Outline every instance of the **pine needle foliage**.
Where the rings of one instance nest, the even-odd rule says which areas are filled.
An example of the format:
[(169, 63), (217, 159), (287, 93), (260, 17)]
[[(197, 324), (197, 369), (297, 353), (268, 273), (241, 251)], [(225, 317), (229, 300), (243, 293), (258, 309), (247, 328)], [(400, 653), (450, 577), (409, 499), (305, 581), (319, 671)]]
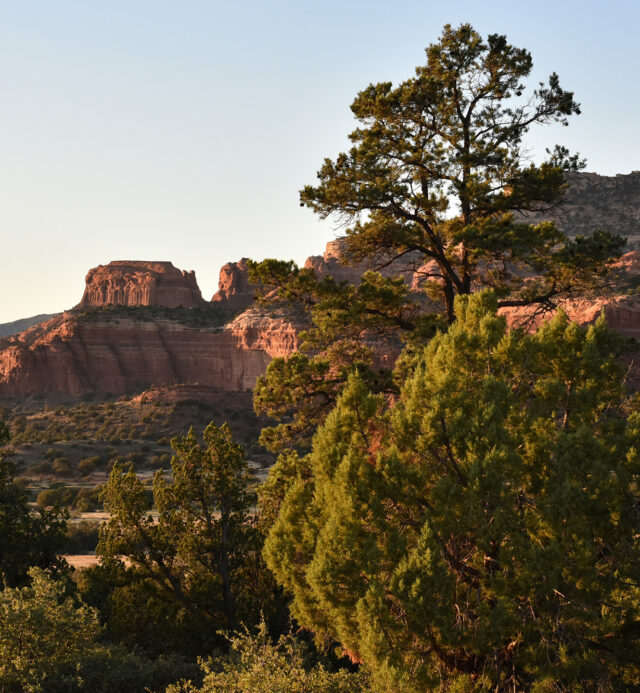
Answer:
[(456, 26), (445, 25), (439, 40), (426, 48), (426, 64), (416, 67), (414, 76), (397, 85), (387, 82), (370, 84), (358, 94), (350, 107), (359, 125), (350, 135), (351, 148), (334, 159), (324, 159), (316, 184), (303, 187), (299, 201), (323, 218), (332, 218), (347, 232), (341, 239), (340, 252), (344, 262), (378, 271), (366, 271), (357, 287), (325, 276), (319, 280), (311, 269), (273, 260), (250, 264), (253, 279), (267, 301), (287, 302), (306, 312), (311, 325), (301, 338), (301, 354), (274, 360), (255, 390), (255, 409), (281, 422), (263, 432), (262, 443), (274, 451), (305, 447), (314, 430), (334, 405), (349, 374), (358, 369), (373, 391), (384, 393), (393, 391), (382, 355), (398, 353), (404, 344), (420, 343), (454, 320), (454, 297), (491, 288), (501, 307), (526, 307), (528, 319), (554, 311), (566, 299), (605, 290), (611, 285), (610, 262), (622, 252), (624, 239), (600, 229), (588, 237), (569, 237), (550, 221), (529, 224), (527, 214), (552, 215), (561, 203), (566, 187), (564, 172), (579, 170), (585, 163), (561, 145), (549, 149), (545, 159), (535, 163), (525, 141), (531, 128), (567, 123), (581, 111), (573, 93), (563, 88), (556, 73), (535, 87), (528, 84), (534, 62), (528, 50), (511, 45), (504, 35), (492, 34), (484, 38), (469, 24)]
[(265, 545), (266, 562), (292, 597), (292, 614), (321, 639), (334, 639), (355, 660), (368, 664), (381, 690), (531, 691), (620, 690), (640, 685), (639, 521), (640, 413), (637, 402), (625, 394), (624, 374), (615, 358), (616, 340), (601, 319), (584, 330), (560, 314), (533, 334), (508, 330), (491, 292), (456, 299), (456, 321), (446, 333), (437, 335), (419, 355), (394, 402), (370, 392), (362, 378), (352, 375), (336, 406), (314, 437), (312, 451), (281, 490), (282, 503)]

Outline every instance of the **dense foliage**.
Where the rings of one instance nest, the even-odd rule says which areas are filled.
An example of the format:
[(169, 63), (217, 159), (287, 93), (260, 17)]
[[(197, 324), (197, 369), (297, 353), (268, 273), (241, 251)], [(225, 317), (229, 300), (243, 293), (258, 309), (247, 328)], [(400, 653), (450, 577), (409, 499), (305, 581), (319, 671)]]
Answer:
[(4, 690), (21, 690), (30, 691), (51, 690), (50, 680), (68, 677), (70, 685), (74, 682), (78, 661), (88, 654), (95, 642), (100, 630), (97, 615), (94, 611), (84, 606), (75, 604), (70, 596), (64, 594), (64, 589), (61, 583), (51, 580), (42, 570), (33, 568), (30, 572), (31, 584), (27, 587), (7, 589), (0, 593), (0, 684)]
[(240, 633), (231, 637), (231, 651), (225, 658), (204, 664), (205, 677), (202, 687), (197, 687), (188, 682), (168, 688), (167, 693), (338, 693), (364, 693), (371, 690), (366, 675), (360, 672), (352, 673), (346, 670), (331, 671), (321, 663), (315, 663), (302, 643), (290, 634), (282, 637), (274, 645), (268, 635), (266, 624), (262, 622), (256, 634)]
[(23, 584), (27, 577), (27, 571), (32, 566), (54, 569), (62, 567), (57, 554), (64, 541), (66, 525), (66, 515), (57, 508), (41, 509), (36, 513), (30, 511), (26, 491), (14, 481), (15, 467), (10, 460), (6, 459), (1, 449), (2, 445), (10, 441), (7, 427), (0, 420), (0, 582), (11, 587)]
[(0, 689), (5, 693), (73, 693), (83, 691), (94, 693), (143, 693), (153, 690), (164, 690), (168, 684), (182, 677), (195, 676), (196, 668), (176, 657), (159, 657), (153, 661), (133, 654), (112, 643), (106, 644), (100, 642), (100, 627), (96, 611), (88, 607), (71, 594), (72, 584), (53, 579), (40, 569), (34, 568), (30, 570), (31, 583), (28, 587), (6, 589), (0, 593)]
[[(105, 567), (93, 571), (94, 581), (110, 584), (107, 608), (111, 614), (111, 628), (117, 626), (121, 634), (129, 629), (134, 641), (145, 642), (144, 633), (150, 628), (151, 650), (163, 645), (189, 653), (205, 653), (221, 641), (217, 631), (223, 629), (234, 630), (241, 623), (254, 624), (261, 610), (274, 617), (278, 607), (274, 603), (276, 589), (261, 559), (261, 534), (249, 511), (256, 498), (248, 490), (249, 472), (243, 449), (233, 441), (229, 427), (209, 424), (200, 441), (192, 429), (187, 435), (171, 440), (175, 455), (171, 462), (172, 475), (169, 481), (161, 471), (156, 474), (153, 489), (154, 514), (150, 513), (149, 500), (143, 484), (133, 471), (114, 466), (103, 494), (104, 505), (111, 517), (102, 529), (97, 551), (106, 561)], [(100, 592), (94, 584), (85, 586), (88, 593)], [(121, 562), (125, 557), (132, 567), (127, 570)]]
[(535, 690), (615, 689), (640, 683), (640, 653), (635, 635), (639, 626), (638, 475), (640, 471), (640, 413), (624, 392), (621, 368), (613, 357), (614, 341), (601, 319), (586, 331), (559, 315), (533, 335), (506, 330), (505, 319), (496, 315), (497, 300), (489, 293), (457, 300), (457, 322), (425, 348), (395, 403), (370, 393), (360, 377), (353, 375), (337, 406), (314, 437), (313, 451), (290, 478), (282, 507), (265, 545), (268, 565), (294, 597), (292, 611), (301, 624), (341, 643), (356, 661), (365, 660), (386, 690), (430, 690), (440, 685), (468, 691), (480, 686), (500, 690)]

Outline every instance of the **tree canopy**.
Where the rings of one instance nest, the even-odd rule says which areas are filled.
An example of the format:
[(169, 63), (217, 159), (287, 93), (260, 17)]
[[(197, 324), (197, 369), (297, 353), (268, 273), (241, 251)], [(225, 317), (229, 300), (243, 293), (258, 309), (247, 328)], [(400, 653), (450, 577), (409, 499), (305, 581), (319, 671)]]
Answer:
[[(358, 94), (350, 109), (361, 125), (351, 133), (352, 149), (333, 160), (326, 159), (318, 174), (319, 184), (303, 188), (300, 201), (323, 216), (338, 215), (347, 225), (347, 257), (372, 260), (380, 266), (405, 256), (443, 302), (449, 323), (453, 320), (453, 296), (489, 286), (499, 296), (501, 305), (551, 305), (553, 300), (576, 291), (619, 246), (620, 240), (603, 233), (587, 240), (570, 241), (550, 223), (533, 225), (516, 220), (515, 214), (530, 211), (548, 211), (560, 202), (565, 185), (563, 171), (580, 167), (580, 159), (558, 145), (541, 165), (532, 163), (522, 138), (533, 125), (567, 124), (569, 117), (580, 112), (572, 92), (563, 90), (555, 73), (528, 94), (526, 82), (533, 65), (529, 51), (510, 45), (504, 35), (491, 34), (485, 40), (467, 23), (456, 28), (446, 25), (439, 41), (427, 47), (427, 65), (417, 67), (414, 77), (395, 87), (389, 82), (372, 84)], [(536, 281), (525, 281), (525, 275), (536, 275)]]
[(205, 679), (201, 688), (187, 682), (169, 687), (167, 693), (270, 693), (348, 693), (369, 693), (368, 677), (362, 672), (351, 673), (343, 669), (336, 672), (329, 671), (322, 663), (312, 663), (303, 643), (290, 634), (281, 636), (275, 644), (270, 640), (264, 620), (255, 635), (245, 632), (230, 636), (231, 650), (225, 659), (204, 664)]
[[(531, 127), (566, 123), (580, 111), (572, 93), (562, 88), (557, 74), (532, 89), (527, 86), (533, 63), (528, 51), (510, 45), (505, 36), (493, 34), (484, 39), (469, 24), (445, 27), (439, 40), (426, 49), (426, 64), (416, 68), (415, 76), (394, 87), (390, 82), (372, 84), (359, 93), (350, 108), (360, 125), (351, 134), (352, 149), (324, 161), (315, 184), (301, 190), (301, 203), (324, 217), (336, 219), (347, 231), (340, 244), (345, 262), (360, 263), (386, 273), (367, 271), (357, 287), (315, 276), (313, 270), (274, 260), (251, 264), (251, 273), (265, 298), (294, 303), (308, 313), (309, 329), (302, 335), (301, 352), (290, 359), (276, 359), (255, 390), (256, 411), (284, 420), (282, 425), (264, 431), (263, 442), (275, 450), (306, 443), (310, 434), (333, 405), (350, 371), (369, 366), (368, 383), (380, 393), (393, 389), (375, 352), (398, 353), (403, 344), (420, 342), (453, 321), (454, 297), (486, 289), (494, 290), (499, 306), (531, 306), (531, 315), (555, 309), (565, 299), (605, 286), (608, 263), (622, 251), (623, 239), (601, 230), (587, 238), (566, 236), (551, 222), (527, 224), (527, 212), (551, 212), (561, 203), (565, 187), (564, 172), (582, 167), (580, 159), (559, 145), (549, 151), (546, 160), (534, 164), (525, 139)], [(402, 278), (412, 277), (413, 289)]]
[(640, 416), (636, 401), (625, 394), (623, 370), (613, 356), (616, 346), (602, 319), (585, 331), (560, 314), (533, 334), (507, 330), (493, 294), (480, 293), (456, 299), (457, 321), (423, 350), (395, 401), (371, 393), (360, 376), (352, 375), (336, 406), (314, 437), (312, 452), (288, 472), (278, 516), (264, 545), (268, 565), (293, 598), (292, 614), (320, 638), (336, 639), (355, 661), (365, 661), (383, 690), (478, 690), (619, 690), (640, 684), (640, 653), (638, 649), (640, 562), (637, 540), (639, 526)]
[(57, 555), (64, 542), (66, 527), (66, 514), (58, 508), (41, 508), (36, 512), (32, 512), (28, 503), (28, 493), (14, 481), (15, 465), (6, 457), (2, 448), (9, 440), (9, 432), (4, 423), (0, 420), (0, 583), (10, 587), (21, 585), (28, 581), (28, 569), (33, 566), (50, 569), (54, 571), (62, 569), (65, 564)]
[(66, 678), (66, 690), (75, 690), (78, 683), (77, 664), (95, 645), (100, 629), (96, 612), (83, 605), (76, 604), (70, 596), (65, 593), (62, 583), (54, 580), (38, 567), (29, 570), (31, 585), (20, 588), (7, 588), (0, 592), (0, 685), (3, 690), (36, 692), (46, 690), (62, 690), (62, 686), (54, 686), (50, 681)]
[[(112, 591), (108, 601), (112, 623), (119, 622), (122, 630), (133, 630), (134, 641), (142, 639), (139, 630), (148, 619), (151, 635), (169, 642), (169, 633), (157, 633), (163, 622), (181, 642), (172, 643), (180, 651), (203, 653), (222, 642), (217, 631), (223, 629), (235, 630), (241, 622), (252, 624), (262, 607), (266, 614), (272, 606), (270, 599), (275, 586), (264, 566), (260, 553), (261, 537), (249, 511), (256, 498), (248, 489), (249, 471), (243, 448), (234, 442), (228, 424), (217, 427), (211, 422), (199, 439), (194, 430), (171, 441), (175, 455), (171, 461), (172, 475), (170, 480), (158, 471), (153, 483), (153, 503), (156, 513), (151, 514), (151, 504), (142, 482), (133, 471), (115, 464), (103, 493), (104, 506), (111, 518), (103, 525), (97, 551), (107, 562), (104, 577)], [(128, 572), (114, 566), (108, 575), (109, 562), (119, 561), (125, 556), (133, 566)], [(85, 585), (88, 592), (99, 590), (100, 571), (94, 571), (94, 585)], [(136, 612), (146, 612), (143, 618), (135, 617)]]

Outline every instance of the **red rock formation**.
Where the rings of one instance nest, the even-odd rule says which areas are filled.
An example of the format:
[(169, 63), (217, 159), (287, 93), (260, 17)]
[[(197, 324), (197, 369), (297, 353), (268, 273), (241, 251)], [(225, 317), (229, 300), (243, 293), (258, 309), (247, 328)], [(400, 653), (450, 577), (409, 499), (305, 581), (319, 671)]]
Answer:
[[(136, 312), (133, 317), (127, 312), (108, 311), (91, 317), (79, 311), (65, 313), (16, 335), (0, 340), (0, 397), (59, 392), (77, 395), (87, 392), (122, 394), (157, 386), (188, 384), (237, 392), (252, 388), (273, 357), (290, 355), (297, 347), (297, 332), (300, 328), (286, 312), (276, 313), (253, 304), (224, 327), (194, 327), (180, 322), (183, 310), (160, 318), (151, 311)], [(169, 263), (113, 263), (90, 271), (83, 305), (119, 300), (129, 303), (174, 306), (190, 298), (201, 301), (193, 275), (181, 273)], [(564, 306), (570, 318), (582, 324), (592, 323), (603, 309), (610, 326), (629, 336), (640, 337), (640, 298), (622, 295), (603, 298), (568, 302)], [(215, 304), (238, 307), (249, 300), (251, 290), (246, 278), (246, 261), (228, 264), (221, 272), (221, 285)], [(309, 259), (306, 264), (320, 273), (330, 273), (338, 280), (359, 281), (363, 267), (345, 268), (339, 261), (339, 243), (330, 243), (324, 256)], [(628, 278), (640, 274), (640, 251), (624, 255), (617, 264), (620, 273)], [(531, 317), (531, 308), (504, 310), (511, 325), (517, 325)], [(379, 361), (390, 368), (397, 351), (389, 345), (380, 349)], [(415, 291), (419, 288), (416, 273), (407, 275), (407, 280)], [(180, 291), (185, 298), (177, 301)], [(396, 273), (393, 267), (386, 272)]]
[(226, 264), (221, 268), (219, 276), (219, 288), (212, 298), (212, 302), (219, 305), (224, 308), (232, 310), (243, 310), (251, 305), (254, 300), (254, 286), (250, 284), (248, 279), (247, 258), (243, 258), (238, 262), (231, 262)]
[(178, 385), (153, 386), (129, 400), (134, 404), (141, 405), (160, 402), (173, 404), (177, 403), (198, 402), (216, 405), (223, 409), (239, 409), (252, 410), (252, 392), (227, 391), (210, 386), (195, 384), (176, 384)]
[[(238, 262), (231, 262), (226, 264), (221, 268), (219, 276), (219, 288), (212, 298), (213, 303), (232, 310), (244, 310), (253, 304), (254, 300), (255, 288), (248, 280), (247, 258), (243, 258)], [(324, 255), (311, 256), (306, 259), (303, 267), (313, 270), (318, 278), (330, 276), (337, 282), (346, 281), (353, 284), (358, 284), (364, 272), (373, 268), (372, 264), (364, 262), (346, 265), (344, 257), (345, 249), (343, 239), (338, 239), (327, 243)], [(404, 275), (410, 285), (417, 268), (411, 256), (398, 261), (394, 262), (380, 270), (384, 276)]]
[(84, 306), (91, 305), (98, 306), (111, 304), (132, 306), (147, 305), (163, 306), (172, 308), (180, 306), (193, 307), (204, 303), (194, 272), (181, 271), (168, 262), (113, 261), (107, 265), (101, 265), (90, 270), (87, 275), (85, 292), (79, 305)]
[[(345, 245), (343, 239), (337, 239), (326, 244), (325, 254), (308, 257), (303, 267), (314, 270), (317, 277), (331, 276), (337, 282), (347, 281), (352, 284), (358, 284), (363, 273), (368, 270), (376, 268), (376, 264), (369, 262), (346, 263), (345, 252)], [(381, 267), (379, 271), (385, 276), (403, 275), (407, 282), (411, 284), (413, 276), (417, 269), (416, 256), (410, 254), (385, 266)], [(381, 261), (378, 266), (383, 265)]]
[(313, 270), (318, 278), (322, 278), (326, 276), (330, 276), (337, 282), (347, 281), (352, 284), (358, 284), (362, 275), (368, 268), (366, 264), (360, 263), (353, 266), (348, 266), (342, 261), (341, 246), (340, 239), (332, 242), (327, 243), (324, 255), (311, 256), (305, 261), (304, 268)]
[[(640, 297), (632, 296), (621, 293), (605, 297), (589, 298), (562, 302), (561, 306), (571, 320), (583, 326), (593, 324), (603, 311), (609, 326), (623, 335), (640, 339)], [(314, 270), (319, 277), (330, 275), (337, 281), (347, 281), (354, 284), (359, 283), (362, 274), (369, 267), (363, 262), (349, 267), (341, 263), (343, 248), (340, 240), (328, 243), (323, 256), (313, 256), (307, 259), (305, 267)], [(434, 261), (416, 267), (412, 257), (408, 257), (390, 264), (382, 270), (385, 276), (404, 275), (411, 291), (421, 293), (426, 281), (438, 281), (439, 272)], [(550, 318), (553, 313), (533, 317), (537, 306), (524, 306), (526, 307), (502, 309), (500, 313), (505, 315), (510, 326), (515, 327), (526, 325), (529, 329), (533, 329)], [(623, 255), (613, 266), (621, 283), (640, 274), (640, 251), (633, 251)], [(385, 359), (384, 367), (391, 367), (394, 359), (398, 352), (391, 348), (387, 348), (388, 353), (379, 353), (379, 359)], [(437, 310), (437, 306), (424, 299), (424, 310)]]
[[(634, 293), (628, 294), (621, 292), (614, 294), (590, 298), (573, 299), (560, 302), (560, 306), (571, 320), (583, 326), (593, 324), (603, 311), (609, 327), (628, 337), (640, 338), (640, 297)], [(499, 310), (507, 319), (509, 325), (513, 327), (524, 326), (528, 329), (534, 329), (550, 318), (556, 311), (552, 311), (542, 315), (536, 315), (537, 306), (527, 306), (506, 308)], [(616, 276), (620, 286), (624, 286), (625, 281), (632, 280), (640, 274), (640, 251), (632, 251), (621, 256), (612, 266), (612, 276)]]
[[(626, 336), (640, 338), (640, 299), (623, 296), (613, 296), (613, 297), (593, 299), (582, 299), (562, 302), (561, 307), (567, 315), (570, 320), (584, 326), (594, 323), (603, 312), (609, 328), (617, 331)], [(541, 315), (535, 315), (535, 306), (525, 306), (521, 307), (501, 309), (499, 312), (506, 317), (508, 324), (512, 327), (525, 327), (532, 330), (538, 327), (553, 315), (555, 311)]]
[(568, 187), (562, 203), (550, 213), (525, 213), (520, 218), (530, 223), (536, 223), (549, 219), (555, 221), (557, 227), (572, 237), (579, 235), (591, 235), (596, 229), (606, 230), (627, 237), (628, 247), (640, 248), (640, 171), (633, 171), (628, 174), (618, 174), (614, 176), (602, 176), (592, 172), (569, 172), (565, 174)]
[(253, 388), (257, 377), (263, 374), (272, 357), (290, 354), (297, 347), (295, 327), (285, 322), (252, 310), (243, 320), (237, 319), (225, 328), (192, 328), (171, 320), (160, 319), (136, 320), (129, 318), (106, 320), (85, 320), (81, 314), (67, 313), (15, 336), (0, 341), (0, 397), (23, 396), (36, 393), (59, 392), (77, 395), (87, 392), (122, 394), (157, 385), (193, 383), (234, 391), (240, 391)]

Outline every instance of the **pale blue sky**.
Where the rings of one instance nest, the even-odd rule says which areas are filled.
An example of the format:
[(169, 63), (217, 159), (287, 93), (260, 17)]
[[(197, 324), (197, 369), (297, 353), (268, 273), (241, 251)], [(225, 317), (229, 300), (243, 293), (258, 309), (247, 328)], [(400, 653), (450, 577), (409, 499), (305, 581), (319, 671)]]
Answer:
[(349, 106), (356, 92), (371, 82), (406, 79), (424, 59), (423, 47), (437, 39), (445, 23), (471, 22), (481, 33), (506, 33), (511, 42), (531, 50), (537, 81), (557, 70), (564, 88), (574, 90), (584, 112), (568, 128), (540, 129), (529, 138), (534, 155), (543, 155), (545, 147), (560, 142), (588, 157), (588, 170), (610, 175), (640, 169), (640, 140), (636, 132), (640, 109), (640, 2), (630, 0), (509, 2), (351, 0), (320, 2), (301, 0), (227, 2), (186, 0), (57, 0), (0, 2), (0, 235), (2, 242), (0, 281), (0, 322), (69, 308), (80, 299), (87, 269), (117, 259), (171, 260), (180, 269), (195, 269), (205, 299), (215, 292), (220, 265), (243, 256), (302, 259), (321, 252), (336, 230), (298, 205), (298, 189), (313, 181), (323, 158), (345, 149), (352, 122)]

